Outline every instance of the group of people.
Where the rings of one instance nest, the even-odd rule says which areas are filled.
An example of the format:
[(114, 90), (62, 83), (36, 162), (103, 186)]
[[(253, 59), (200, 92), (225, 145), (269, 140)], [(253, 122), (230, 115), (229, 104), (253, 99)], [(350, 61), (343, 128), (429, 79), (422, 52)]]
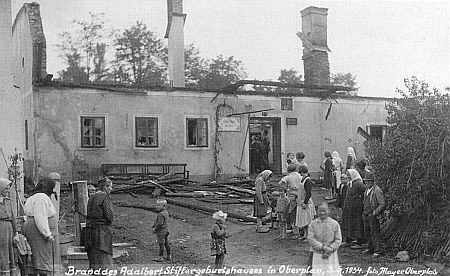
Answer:
[[(20, 226), (17, 221), (10, 197), (11, 181), (0, 177), (0, 233), (0, 269), (1, 275), (51, 275), (58, 271), (59, 265), (59, 254), (58, 249), (59, 237), (58, 228), (59, 218), (57, 206), (53, 201), (58, 200), (55, 188), (62, 177), (57, 173), (52, 173), (39, 181), (28, 196), (23, 207), (24, 218)], [(109, 227), (113, 220), (112, 204), (109, 198), (109, 194), (112, 189), (112, 182), (108, 179), (103, 178), (98, 181), (98, 190), (94, 186), (89, 187), (89, 195), (86, 228), (84, 234), (84, 243), (88, 255), (90, 268), (103, 268), (112, 266), (112, 233)]]
[[(291, 238), (309, 241), (311, 254), (310, 263), (313, 268), (326, 268), (330, 266), (338, 266), (337, 250), (342, 245), (350, 244), (352, 249), (359, 249), (371, 254), (373, 258), (379, 257), (382, 252), (380, 233), (380, 220), (383, 216), (386, 205), (383, 192), (374, 182), (374, 174), (366, 169), (366, 163), (362, 160), (357, 160), (353, 149), (349, 147), (347, 163), (345, 167), (337, 152), (331, 154), (328, 150), (324, 154), (326, 158), (324, 163), (325, 167), (324, 182), (332, 192), (332, 196), (325, 199), (337, 198), (336, 207), (342, 208), (342, 220), (341, 224), (330, 217), (330, 208), (326, 202), (322, 202), (317, 208), (317, 219), (315, 206), (311, 194), (313, 184), (309, 176), (308, 167), (304, 161), (304, 153), (288, 154), (288, 175), (284, 176), (278, 183), (277, 188), (269, 198), (267, 184), (273, 174), (269, 169), (260, 173), (255, 181), (254, 215), (257, 219), (257, 233), (265, 233), (271, 230), (263, 228), (263, 220), (267, 214), (268, 207), (271, 207), (272, 228), (279, 229), (280, 233), (277, 239), (286, 238), (286, 229), (291, 226), (293, 234)], [(367, 247), (363, 246), (367, 243)]]
[(337, 150), (332, 153), (329, 150), (324, 152), (325, 159), (323, 163), (323, 167), (321, 167), (324, 171), (324, 175), (323, 180), (324, 186), (328, 189), (329, 195), (324, 198), (328, 200), (337, 198), (339, 189), (341, 185), (340, 175), (345, 172), (349, 169), (357, 167), (356, 153), (352, 147), (348, 147), (347, 152), (347, 157), (345, 165)]
[(19, 273), (31, 275), (46, 275), (51, 274), (57, 269), (56, 264), (58, 264), (57, 253), (58, 231), (58, 225), (57, 212), (51, 198), (54, 193), (55, 186), (60, 177), (58, 173), (52, 173), (47, 177), (42, 178), (34, 188), (23, 207), (25, 218), (22, 226), (18, 225), (10, 196), (11, 181), (0, 177), (0, 226), (2, 234), (0, 237), (0, 269), (3, 275), (21, 275)]
[(250, 172), (253, 173), (258, 173), (264, 170), (269, 169), (269, 163), (270, 141), (268, 135), (268, 131), (266, 128), (261, 135), (255, 135), (257, 134), (251, 136), (250, 151), (250, 165), (251, 163)]

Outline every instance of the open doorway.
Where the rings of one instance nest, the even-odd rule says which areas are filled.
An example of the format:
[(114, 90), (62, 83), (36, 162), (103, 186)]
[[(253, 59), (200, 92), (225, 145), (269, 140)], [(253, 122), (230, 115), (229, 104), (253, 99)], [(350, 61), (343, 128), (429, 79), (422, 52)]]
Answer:
[(272, 170), (274, 174), (281, 174), (281, 118), (250, 117), (249, 134), (250, 148), (249, 157), (250, 155), (249, 162), (250, 173), (256, 174), (266, 169)]

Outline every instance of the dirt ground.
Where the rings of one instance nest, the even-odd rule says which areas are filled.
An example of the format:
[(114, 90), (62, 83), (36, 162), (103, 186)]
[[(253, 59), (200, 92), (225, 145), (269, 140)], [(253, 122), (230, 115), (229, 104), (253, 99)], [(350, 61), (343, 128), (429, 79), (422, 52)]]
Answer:
[[(175, 270), (169, 271), (178, 267), (183, 267), (206, 270), (193, 272), (192, 275), (209, 275), (207, 268), (214, 266), (214, 257), (210, 255), (210, 230), (214, 222), (210, 213), (192, 210), (168, 203), (168, 210), (171, 216), (169, 224), (170, 240), (173, 258), (172, 262), (159, 263), (153, 260), (158, 257), (158, 246), (156, 242), (156, 237), (151, 228), (157, 214), (147, 210), (117, 206), (123, 203), (152, 207), (156, 206), (156, 199), (144, 194), (131, 195), (127, 194), (113, 194), (112, 199), (115, 204), (115, 220), (112, 227), (115, 243), (130, 243), (134, 246), (125, 247), (128, 254), (115, 258), (115, 265), (122, 268), (141, 268), (168, 269), (168, 273), (162, 275), (177, 275)], [(255, 233), (256, 227), (254, 223), (245, 223), (228, 217), (227, 222), (229, 237), (226, 242), (227, 252), (225, 259), (225, 267), (236, 270), (229, 270), (227, 274), (245, 275), (249, 274), (272, 275), (306, 275), (300, 271), (296, 271), (291, 268), (307, 268), (309, 253), (309, 245), (299, 240), (276, 240), (279, 230), (272, 230), (267, 233)], [(339, 249), (339, 258), (343, 271), (343, 275), (413, 275), (415, 271), (428, 269), (426, 265), (413, 262), (405, 263), (398, 263), (392, 255), (387, 254), (378, 259), (374, 259), (358, 250), (343, 247)], [(227, 204), (221, 205), (201, 202), (218, 210), (248, 215), (252, 215), (252, 204)], [(319, 188), (313, 190), (313, 198), (316, 205), (321, 202), (327, 193)], [(190, 198), (177, 198), (176, 201), (193, 202), (197, 200)], [(442, 270), (442, 266), (436, 264), (441, 271), (441, 275), (450, 275), (450, 270)], [(410, 269), (399, 274), (394, 271)], [(238, 268), (247, 269), (239, 272)]]

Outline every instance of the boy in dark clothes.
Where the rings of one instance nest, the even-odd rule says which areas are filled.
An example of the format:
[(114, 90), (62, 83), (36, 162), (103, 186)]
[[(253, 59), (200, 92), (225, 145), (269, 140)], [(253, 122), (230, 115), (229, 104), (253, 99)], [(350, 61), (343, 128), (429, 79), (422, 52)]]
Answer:
[(168, 228), (168, 224), (169, 216), (168, 212), (165, 207), (167, 205), (167, 201), (163, 199), (158, 199), (156, 209), (157, 207), (158, 212), (156, 220), (152, 228), (155, 228), (154, 232), (157, 236), (157, 240), (159, 247), (159, 259), (155, 259), (155, 261), (164, 261), (163, 256), (165, 247), (167, 254), (167, 260), (172, 261), (170, 248), (168, 238), (169, 233)]
[(277, 201), (280, 195), (281, 194), (277, 191), (275, 191), (272, 193), (270, 206), (271, 208), (271, 226), (270, 228), (278, 229), (279, 227), (279, 223), (277, 220), (277, 213), (276, 211)]

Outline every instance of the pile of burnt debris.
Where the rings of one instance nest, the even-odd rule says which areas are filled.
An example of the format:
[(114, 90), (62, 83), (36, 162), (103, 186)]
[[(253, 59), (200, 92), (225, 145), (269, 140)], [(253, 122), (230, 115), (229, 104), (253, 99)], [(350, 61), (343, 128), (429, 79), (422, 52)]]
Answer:
[(178, 177), (170, 173), (160, 176), (147, 175), (129, 176), (108, 176), (114, 183), (113, 194), (124, 193), (128, 194), (134, 197), (138, 194), (148, 194), (154, 197), (183, 197), (194, 198), (204, 202), (224, 204), (249, 204), (253, 203), (253, 197), (255, 193), (254, 188), (254, 179), (249, 177), (233, 178), (225, 181), (205, 183), (201, 183), (194, 181)]

